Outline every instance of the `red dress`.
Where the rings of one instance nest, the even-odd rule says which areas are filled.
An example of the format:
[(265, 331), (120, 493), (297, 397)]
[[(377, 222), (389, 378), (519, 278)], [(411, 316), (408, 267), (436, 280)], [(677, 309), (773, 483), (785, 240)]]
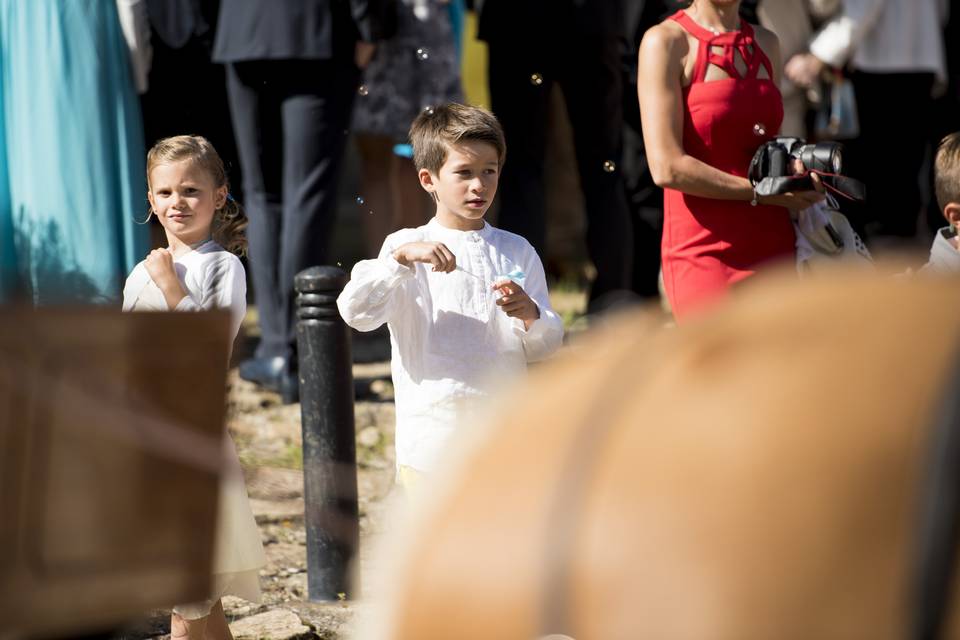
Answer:
[[(662, 240), (662, 266), (665, 289), (676, 319), (681, 321), (720, 296), (733, 284), (753, 274), (762, 263), (794, 256), (795, 236), (787, 208), (753, 205), (746, 201), (719, 200), (688, 195), (674, 189), (664, 189), (664, 228)], [(695, 23), (683, 10), (670, 17), (700, 42), (692, 82), (683, 92), (684, 113), (683, 146), (686, 153), (722, 171), (745, 177), (755, 149), (778, 133), (783, 117), (782, 97), (774, 81), (770, 61), (756, 43), (752, 28), (744, 21), (740, 31), (716, 35)], [(709, 64), (722, 68), (730, 77), (717, 80), (704, 81)], [(734, 53), (738, 51), (748, 70), (742, 76), (734, 64)], [(767, 78), (758, 78), (761, 65), (766, 68)]]

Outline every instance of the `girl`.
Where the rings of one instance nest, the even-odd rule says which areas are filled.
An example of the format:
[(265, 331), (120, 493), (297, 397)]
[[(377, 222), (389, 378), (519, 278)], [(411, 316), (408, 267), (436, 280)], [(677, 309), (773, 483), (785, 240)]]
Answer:
[[(228, 184), (223, 163), (210, 143), (200, 136), (177, 136), (158, 141), (147, 155), (148, 198), (151, 206), (150, 215), (155, 215), (165, 231), (168, 248), (154, 250), (133, 269), (125, 284), (123, 307), (124, 311), (192, 311), (226, 307), (231, 312), (233, 336), (237, 335), (245, 310), (246, 289), (244, 268), (235, 253), (244, 251), (246, 216), (228, 194)], [(260, 536), (249, 505), (237, 455), (227, 436), (224, 440), (226, 467), (221, 485), (214, 567), (214, 593), (204, 602), (174, 607), (171, 619), (171, 638), (231, 639), (220, 599), (222, 595), (229, 593), (257, 603), (260, 598), (258, 571), (266, 563)]]
[(752, 26), (739, 18), (740, 0), (695, 0), (687, 7), (646, 32), (639, 50), (638, 93), (647, 159), (655, 183), (664, 189), (664, 227), (662, 241), (662, 271), (666, 292), (675, 317), (681, 322), (719, 298), (732, 285), (752, 275), (761, 264), (794, 256), (795, 238), (788, 209), (804, 209), (824, 197), (817, 191), (758, 197), (746, 175), (754, 151), (779, 131), (784, 112), (779, 86), (781, 67), (777, 36), (761, 27)]

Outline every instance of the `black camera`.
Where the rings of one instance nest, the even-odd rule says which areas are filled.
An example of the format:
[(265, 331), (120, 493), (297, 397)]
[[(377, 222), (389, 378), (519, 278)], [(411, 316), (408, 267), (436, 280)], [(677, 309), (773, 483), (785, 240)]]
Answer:
[(765, 143), (758, 148), (750, 164), (748, 176), (758, 195), (772, 195), (790, 192), (815, 190), (810, 173), (816, 172), (827, 189), (855, 200), (864, 200), (865, 189), (862, 183), (842, 175), (843, 167), (843, 145), (837, 142), (824, 141), (808, 145), (804, 139), (792, 137), (779, 137)]

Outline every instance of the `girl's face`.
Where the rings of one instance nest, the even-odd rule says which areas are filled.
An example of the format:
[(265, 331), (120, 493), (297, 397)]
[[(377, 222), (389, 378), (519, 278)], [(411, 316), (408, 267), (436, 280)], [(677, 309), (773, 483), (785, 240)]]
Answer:
[(168, 241), (172, 245), (178, 243), (193, 245), (210, 237), (215, 212), (225, 204), (227, 186), (216, 187), (210, 174), (192, 160), (186, 159), (177, 162), (158, 164), (150, 172), (150, 189), (148, 196), (153, 211), (166, 232)]

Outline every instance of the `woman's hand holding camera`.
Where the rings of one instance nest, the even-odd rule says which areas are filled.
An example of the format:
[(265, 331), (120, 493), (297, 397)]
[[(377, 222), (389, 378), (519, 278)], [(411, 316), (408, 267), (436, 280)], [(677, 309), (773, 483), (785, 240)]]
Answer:
[(809, 174), (816, 190), (810, 191), (787, 192), (783, 194), (760, 196), (757, 197), (757, 203), (759, 204), (784, 207), (792, 211), (797, 211), (805, 209), (825, 199), (825, 189), (819, 175), (815, 171)]

